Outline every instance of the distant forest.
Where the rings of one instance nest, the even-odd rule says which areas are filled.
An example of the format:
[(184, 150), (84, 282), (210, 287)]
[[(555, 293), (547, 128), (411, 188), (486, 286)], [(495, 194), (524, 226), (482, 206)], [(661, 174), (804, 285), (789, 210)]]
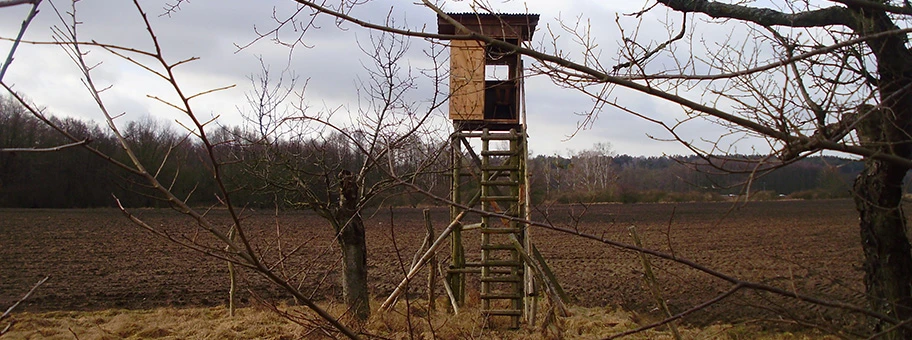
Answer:
[(831, 156), (817, 156), (805, 158), (783, 167), (757, 166), (758, 156), (728, 156), (710, 161), (697, 156), (673, 156), (653, 157), (614, 155), (598, 151), (598, 146), (592, 150), (586, 150), (568, 157), (562, 156), (535, 156), (530, 163), (533, 198), (538, 201), (549, 200), (566, 203), (575, 202), (621, 202), (625, 203), (646, 202), (715, 201), (748, 195), (751, 199), (760, 200), (789, 198), (814, 199), (850, 197), (852, 183), (864, 165), (859, 161)]
[[(614, 154), (607, 143), (599, 143), (591, 148), (566, 155), (533, 156), (529, 159), (530, 187), (533, 202), (642, 202), (723, 200), (748, 193), (743, 184), (751, 180), (749, 193), (753, 199), (799, 198), (803, 199), (849, 197), (853, 179), (863, 166), (859, 161), (829, 156), (810, 157), (776, 170), (751, 173), (756, 167), (753, 156), (734, 157), (724, 162), (718, 160), (711, 163), (696, 156), (645, 157)], [(168, 205), (136, 177), (79, 146), (55, 152), (0, 152), (0, 207), (47, 208), (78, 208), (115, 206), (115, 197), (127, 207), (163, 207)], [(134, 148), (137, 157), (168, 183), (178, 196), (190, 197), (190, 204), (210, 205), (218, 202), (217, 191), (201, 147), (165, 122), (148, 119), (127, 123), (121, 131)], [(250, 133), (239, 127), (218, 127), (206, 132), (214, 139), (221, 142), (216, 153), (231, 163), (226, 169), (227, 184), (234, 190), (234, 203), (247, 205), (292, 207), (295, 199), (280, 192), (267, 190), (254, 170), (263, 159), (248, 150), (263, 146), (251, 142)], [(0, 102), (0, 149), (47, 148), (72, 143), (59, 133), (26, 112), (13, 101), (3, 98)], [(302, 159), (310, 159), (309, 155), (319, 153), (322, 160), (335, 159), (334, 169), (357, 168), (359, 155), (340, 134), (269, 145), (291, 150)], [(89, 138), (91, 146), (124, 163), (128, 160), (111, 132), (95, 123), (69, 118), (49, 118), (80, 139)], [(442, 197), (448, 197), (447, 157), (445, 153), (433, 161), (426, 174), (415, 178), (415, 183)], [(391, 191), (376, 201), (396, 205), (433, 204), (431, 199), (403, 189)], [(418, 161), (442, 149), (445, 141), (414, 140), (408, 155), (397, 159)], [(321, 185), (332, 186), (332, 174), (327, 173)], [(381, 178), (384, 174), (374, 173), (366, 175)], [(316, 190), (331, 195), (332, 190)], [(169, 161), (158, 167), (167, 156)]]

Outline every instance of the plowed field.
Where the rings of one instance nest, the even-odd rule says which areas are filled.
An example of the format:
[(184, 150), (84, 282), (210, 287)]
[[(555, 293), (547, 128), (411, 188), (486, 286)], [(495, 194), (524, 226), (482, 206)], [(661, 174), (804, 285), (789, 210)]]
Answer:
[[(755, 202), (742, 207), (727, 203), (563, 205), (539, 207), (536, 220), (631, 244), (630, 226), (634, 226), (647, 247), (679, 256), (731, 276), (817, 297), (864, 306), (857, 218), (851, 201), (845, 200)], [(0, 306), (7, 308), (43, 276), (51, 277), (19, 310), (31, 311), (148, 308), (163, 306), (206, 306), (226, 303), (227, 290), (227, 266), (222, 262), (187, 249), (135, 226), (116, 210), (0, 210)], [(575, 304), (627, 309), (646, 317), (656, 317), (656, 303), (643, 280), (643, 267), (637, 254), (565, 233), (535, 228), (532, 237)], [(319, 299), (339, 297), (338, 258), (330, 227), (314, 213), (258, 211), (245, 212), (245, 227), (255, 246), (270, 262), (285, 258), (275, 269)], [(421, 209), (400, 208), (374, 211), (367, 220), (371, 290), (376, 299), (384, 299), (401, 278), (426, 232)], [(799, 320), (832, 326), (857, 326), (858, 316), (746, 289), (686, 318), (690, 323), (771, 321), (787, 325)], [(731, 288), (732, 284), (667, 260), (651, 259), (662, 294), (673, 312), (680, 312), (708, 300)], [(176, 240), (212, 245), (213, 239), (200, 231), (192, 221), (169, 210), (136, 210), (150, 225), (161, 226)], [(283, 300), (289, 296), (251, 272), (242, 277), (242, 304), (256, 299)], [(449, 221), (446, 207), (429, 208), (438, 234)], [(413, 285), (414, 296), (421, 296), (424, 284), (420, 278)], [(214, 211), (215, 220), (226, 221), (225, 211)], [(466, 232), (467, 242), (477, 244), (477, 234)], [(471, 279), (470, 290), (477, 290), (477, 278)]]

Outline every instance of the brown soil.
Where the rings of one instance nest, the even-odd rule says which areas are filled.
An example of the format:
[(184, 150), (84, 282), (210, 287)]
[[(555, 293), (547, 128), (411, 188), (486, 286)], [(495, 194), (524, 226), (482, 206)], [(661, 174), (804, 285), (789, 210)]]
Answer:
[[(647, 247), (673, 254), (735, 277), (825, 299), (864, 305), (857, 217), (850, 200), (758, 202), (739, 207), (729, 203), (701, 203), (568, 206), (564, 204), (539, 208), (536, 219), (613, 240), (632, 244), (629, 227), (634, 226)], [(141, 309), (163, 306), (210, 306), (227, 302), (227, 266), (221, 261), (183, 247), (133, 225), (116, 210), (0, 210), (0, 307), (7, 308), (44, 275), (51, 278), (18, 310), (22, 311), (89, 310), (116, 308)], [(648, 318), (657, 317), (656, 304), (643, 280), (642, 264), (637, 254), (568, 234), (535, 228), (532, 237), (576, 305), (621, 307)], [(275, 269), (318, 299), (339, 297), (338, 260), (329, 225), (310, 212), (284, 212), (277, 219), (271, 211), (246, 212), (245, 230), (253, 245)], [(401, 279), (425, 233), (421, 209), (398, 208), (375, 211), (367, 220), (370, 272), (373, 296), (383, 300)], [(772, 321), (781, 325), (795, 324), (794, 319), (834, 327), (858, 327), (860, 317), (842, 311), (808, 304), (766, 293), (745, 290), (686, 318), (691, 323)], [(731, 284), (675, 262), (651, 259), (663, 296), (673, 312), (680, 312), (708, 300), (731, 288)], [(215, 241), (187, 218), (167, 210), (137, 210), (137, 214), (153, 226), (160, 226), (179, 242), (215, 245)], [(247, 270), (242, 279), (242, 304), (257, 298), (271, 301), (288, 299), (289, 295)], [(439, 233), (449, 221), (446, 207), (430, 208), (435, 229)], [(423, 296), (424, 274), (412, 284), (412, 296)], [(214, 211), (214, 219), (227, 224), (225, 211)], [(470, 246), (477, 243), (477, 234), (467, 233)], [(477, 283), (470, 283), (470, 290), (477, 290)]]

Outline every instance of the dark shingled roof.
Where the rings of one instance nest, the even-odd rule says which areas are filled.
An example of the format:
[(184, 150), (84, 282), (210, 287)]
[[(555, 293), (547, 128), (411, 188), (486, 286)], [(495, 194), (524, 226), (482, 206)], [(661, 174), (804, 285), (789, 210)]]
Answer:
[[(539, 14), (499, 13), (495, 14), (485, 13), (446, 13), (452, 18), (463, 25), (471, 31), (487, 35), (497, 39), (518, 39), (521, 41), (527, 41), (531, 39), (539, 19)], [(457, 34), (456, 27), (448, 22), (442, 17), (438, 17), (438, 33), (443, 34)]]

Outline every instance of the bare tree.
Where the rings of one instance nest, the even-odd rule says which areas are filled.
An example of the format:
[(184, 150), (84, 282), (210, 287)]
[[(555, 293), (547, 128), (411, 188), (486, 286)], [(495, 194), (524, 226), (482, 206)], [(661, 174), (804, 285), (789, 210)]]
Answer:
[[(251, 155), (249, 173), (263, 181), (262, 190), (275, 192), (285, 198), (285, 204), (314, 211), (327, 220), (334, 229), (342, 258), (342, 282), (343, 300), (357, 320), (366, 320), (370, 314), (368, 287), (367, 250), (363, 218), (368, 208), (376, 205), (399, 184), (387, 176), (390, 172), (408, 181), (423, 174), (434, 160), (421, 161), (434, 154), (422, 155), (416, 147), (422, 144), (421, 140), (432, 135), (427, 123), (439, 106), (439, 99), (432, 99), (429, 104), (420, 105), (409, 98), (409, 92), (415, 88), (416, 76), (411, 69), (402, 66), (409, 45), (404, 37), (382, 33), (372, 37), (360, 47), (372, 62), (364, 67), (368, 77), (360, 80), (359, 93), (363, 103), (353, 115), (340, 109), (314, 112), (304, 104), (303, 91), (299, 93), (292, 112), (282, 111), (286, 92), (276, 91), (281, 79), (270, 85), (267, 72), (264, 68), (253, 94), (249, 95), (252, 112), (246, 115), (253, 126), (250, 130), (260, 133), (251, 142), (263, 145), (260, 155)], [(435, 67), (428, 75), (434, 83), (439, 83), (441, 76)], [(440, 49), (434, 46), (427, 54), (435, 58), (439, 55)], [(353, 116), (350, 123), (336, 117), (345, 115)]]
[[(754, 167), (754, 173), (761, 173), (804, 156), (827, 150), (863, 156), (866, 164), (854, 187), (864, 251), (865, 284), (872, 310), (905, 322), (912, 319), (912, 258), (901, 203), (903, 178), (912, 164), (912, 100), (910, 84), (912, 52), (908, 46), (910, 4), (898, 1), (836, 0), (829, 3), (777, 1), (766, 7), (701, 0), (661, 0), (630, 16), (639, 17), (660, 11), (681, 16), (680, 28), (671, 30), (667, 40), (638, 41), (637, 30), (629, 27), (617, 54), (618, 61), (605, 60), (599, 46), (609, 45), (590, 33), (584, 19), (560, 25), (578, 46), (578, 56), (558, 47), (559, 33), (552, 34), (553, 48), (535, 48), (515, 45), (464, 29), (458, 35), (442, 35), (369, 22), (349, 15), (353, 3), (342, 1), (337, 5), (296, 0), (316, 11), (365, 27), (408, 36), (439, 39), (472, 39), (536, 59), (536, 69), (557, 83), (589, 94), (597, 103), (586, 120), (607, 108), (625, 111), (662, 126), (672, 138), (708, 159), (731, 150), (722, 143), (731, 135), (765, 139), (773, 152)], [(610, 96), (616, 88), (641, 93), (682, 106), (682, 116), (676, 121), (664, 121), (650, 112), (641, 112), (621, 98)], [(700, 136), (711, 141), (707, 148), (678, 134), (682, 122), (708, 120), (731, 130), (723, 136)], [(912, 337), (912, 330), (880, 319), (874, 329), (897, 339)], [(697, 51), (690, 46), (700, 46), (703, 37), (719, 27), (738, 32)], [(424, 0), (419, 4), (456, 27), (461, 26), (432, 1)], [(472, 2), (479, 13), (496, 13), (498, 8), (487, 1)]]
[[(304, 304), (333, 329), (349, 338), (359, 338), (359, 335), (344, 325), (275, 271), (276, 263), (267, 262), (248, 235), (243, 220), (244, 211), (233, 199), (234, 191), (226, 181), (226, 167), (234, 162), (221, 149), (232, 144), (230, 140), (216, 140), (212, 135), (219, 135), (210, 122), (201, 120), (190, 103), (193, 99), (231, 86), (220, 87), (188, 95), (175, 74), (175, 69), (198, 58), (175, 61), (169, 61), (163, 56), (161, 46), (147, 15), (138, 1), (134, 1), (137, 19), (145, 28), (154, 49), (148, 50), (79, 41), (77, 7), (74, 0), (66, 11), (54, 8), (63, 25), (54, 27), (56, 42), (77, 65), (88, 94), (94, 100), (127, 160), (122, 162), (84, 142), (81, 146), (142, 180), (158, 199), (166, 201), (171, 207), (193, 220), (200, 229), (188, 233), (203, 232), (207, 237), (173, 235), (159, 227), (148, 223), (118, 203), (123, 214), (135, 224), (156, 235), (206, 255), (227, 261), (258, 274), (277, 285)], [(86, 50), (96, 48), (128, 61), (157, 76), (170, 86), (179, 100), (172, 102), (156, 97), (151, 97), (177, 110), (190, 124), (185, 126), (189, 136), (194, 136), (202, 151), (200, 160), (209, 168), (209, 179), (218, 189), (219, 204), (230, 214), (230, 224), (223, 225), (211, 219), (208, 214), (209, 209), (199, 210), (188, 203), (193, 195), (192, 191), (179, 198), (171, 189), (180, 175), (179, 171), (169, 173), (161, 170), (180, 161), (174, 159), (174, 143), (166, 150), (146, 150), (153, 153), (164, 152), (148, 159), (142, 156), (142, 139), (172, 138), (169, 136), (156, 136), (135, 124), (124, 129), (120, 127), (123, 116), (112, 114), (101, 94), (105, 88), (97, 85), (93, 77), (94, 66), (88, 66)], [(79, 143), (79, 139), (53, 120), (48, 119), (7, 83), (0, 81), (4, 88), (30, 113), (72, 141)], [(136, 61), (135, 56), (141, 56), (152, 61), (146, 64)], [(136, 144), (128, 134), (141, 135)]]
[(611, 164), (611, 158), (613, 155), (609, 144), (605, 143), (596, 143), (593, 148), (579, 151), (572, 152), (569, 154), (572, 167), (569, 170), (571, 184), (575, 189), (590, 193), (607, 190), (613, 183), (616, 175), (612, 173)]

